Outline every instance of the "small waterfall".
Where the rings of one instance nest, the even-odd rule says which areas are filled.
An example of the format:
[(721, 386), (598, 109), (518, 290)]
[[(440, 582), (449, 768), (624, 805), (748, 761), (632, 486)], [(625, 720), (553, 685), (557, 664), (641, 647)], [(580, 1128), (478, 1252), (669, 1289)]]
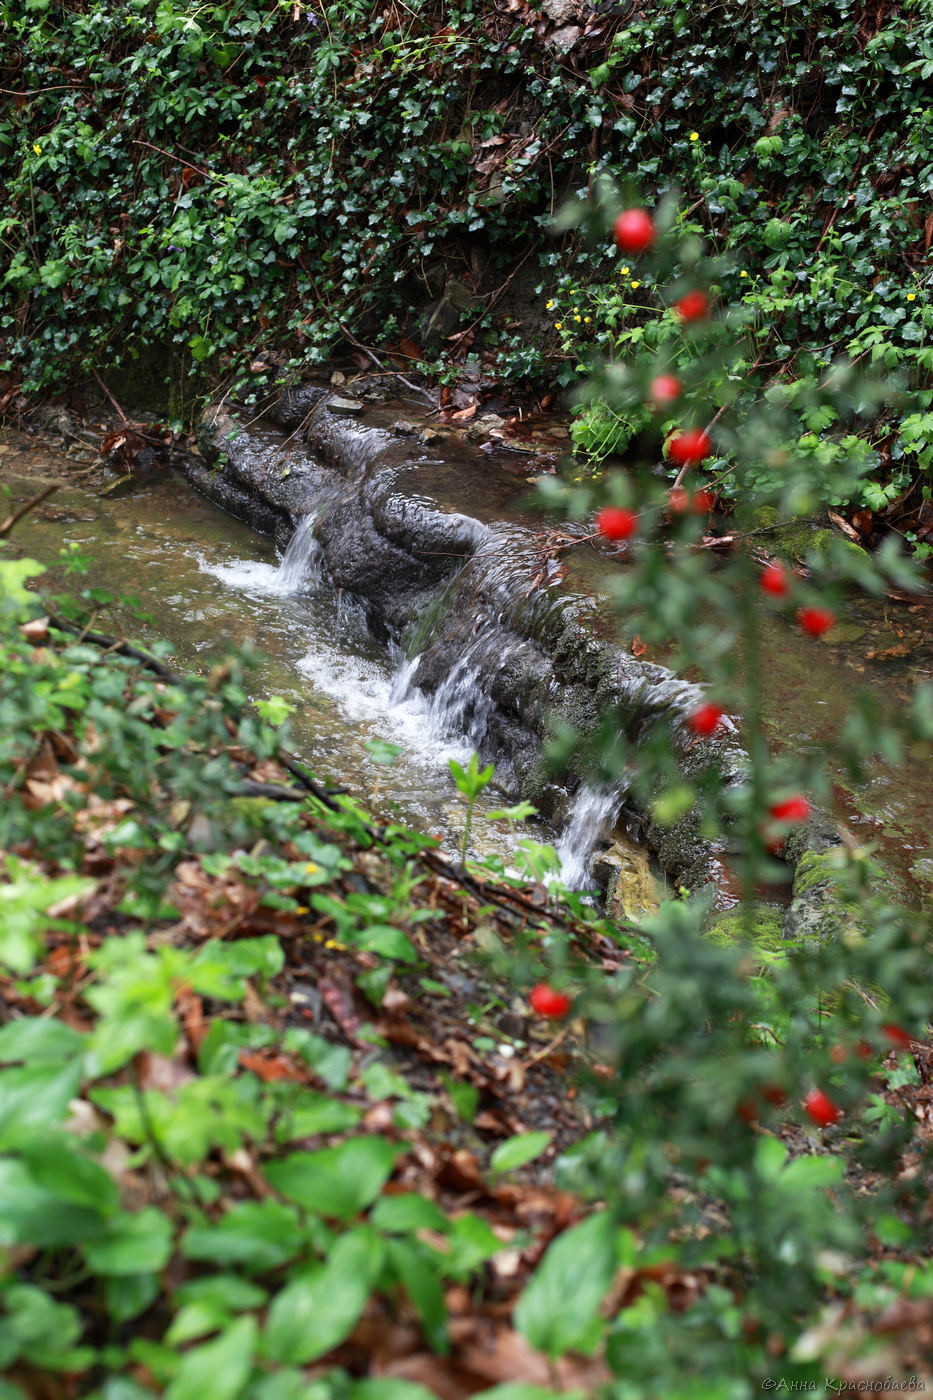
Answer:
[(407, 658), (401, 653), (389, 698), (389, 708), (394, 708), (403, 703), (408, 697), (412, 689), (412, 681), (420, 659), (420, 652), (411, 658)]
[(315, 515), (311, 514), (300, 518), (284, 553), (275, 576), (276, 591), (284, 595), (295, 593), (320, 581), (322, 566), (322, 552), (313, 534)]
[(582, 784), (575, 796), (556, 850), (561, 862), (560, 880), (570, 889), (587, 888), (590, 857), (607, 824), (614, 818), (622, 798), (622, 790), (617, 784), (593, 786)]

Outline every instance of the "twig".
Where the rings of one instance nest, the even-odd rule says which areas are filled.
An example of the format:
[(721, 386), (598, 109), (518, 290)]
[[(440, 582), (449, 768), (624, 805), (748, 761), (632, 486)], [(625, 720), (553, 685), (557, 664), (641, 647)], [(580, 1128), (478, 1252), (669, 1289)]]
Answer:
[(216, 181), (222, 181), (223, 177), (214, 174), (178, 156), (173, 153), (142, 139), (134, 138), (133, 143), (153, 150), (209, 179)]
[(116, 410), (123, 424), (128, 424), (129, 420), (125, 412), (114, 396), (104, 383), (97, 371), (96, 368), (92, 367), (92, 373), (102, 391)]
[(375, 364), (385, 373), (391, 374), (412, 391), (424, 397), (433, 407), (434, 402), (433, 396), (419, 386), (412, 383), (397, 372), (387, 370), (384, 364), (371, 348), (361, 343), (343, 323), (338, 321), (338, 325), (341, 331), (350, 342), (360, 350), (370, 356)]
[(5, 537), (19, 520), (31, 511), (48, 497), (59, 489), (65, 483), (53, 482), (44, 488), (38, 495), (27, 502), (5, 519), (0, 525), (0, 537)]
[(151, 654), (133, 646), (126, 642), (92, 631), (87, 630), (56, 614), (52, 614), (49, 618), (50, 627), (76, 635), (82, 640), (136, 661), (145, 668), (151, 671), (160, 679), (177, 684), (184, 684), (184, 677), (165, 665)]

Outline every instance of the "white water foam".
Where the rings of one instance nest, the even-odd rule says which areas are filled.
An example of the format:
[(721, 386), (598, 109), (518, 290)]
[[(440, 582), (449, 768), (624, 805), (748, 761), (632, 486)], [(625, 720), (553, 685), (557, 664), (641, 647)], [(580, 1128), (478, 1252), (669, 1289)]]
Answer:
[(597, 844), (608, 824), (615, 816), (623, 794), (617, 784), (593, 786), (584, 783), (575, 795), (565, 826), (556, 847), (561, 863), (560, 879), (569, 889), (583, 889), (588, 886), (590, 859)]
[(314, 588), (321, 580), (323, 554), (313, 534), (314, 514), (300, 518), (279, 565), (253, 560), (235, 560), (225, 563), (218, 563), (197, 555), (199, 568), (234, 590), (274, 595), (283, 597)]

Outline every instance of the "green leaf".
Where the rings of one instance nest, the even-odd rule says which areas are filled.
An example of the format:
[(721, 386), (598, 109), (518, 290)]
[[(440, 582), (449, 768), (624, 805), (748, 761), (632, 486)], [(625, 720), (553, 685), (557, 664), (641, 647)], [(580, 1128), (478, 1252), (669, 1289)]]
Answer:
[(58, 1020), (35, 1017), (24, 1017), (7, 1022), (0, 1030), (0, 1062), (8, 1063), (17, 1062), (29, 1064), (45, 1060), (66, 1060), (73, 1059), (81, 1054), (86, 1042), (86, 1037)]
[(61, 1201), (90, 1208), (104, 1215), (114, 1212), (119, 1206), (119, 1194), (117, 1184), (106, 1170), (62, 1135), (51, 1141), (40, 1141), (28, 1147), (23, 1155), (37, 1184)]
[(257, 1324), (253, 1316), (245, 1316), (233, 1323), (214, 1340), (184, 1354), (179, 1371), (165, 1393), (165, 1400), (204, 1400), (208, 1396), (213, 1400), (235, 1400), (242, 1392), (251, 1374), (257, 1339)]
[(98, 1238), (84, 1244), (83, 1251), (90, 1267), (98, 1273), (117, 1276), (154, 1272), (162, 1268), (168, 1260), (172, 1247), (172, 1224), (157, 1208), (149, 1207), (135, 1213), (122, 1212), (110, 1221)]
[(0, 1160), (0, 1247), (26, 1244), (41, 1248), (76, 1244), (92, 1237), (101, 1230), (100, 1216), (90, 1209), (61, 1202), (58, 1197), (39, 1186), (25, 1162), (9, 1158)]
[(310, 1276), (294, 1280), (276, 1296), (269, 1310), (265, 1331), (266, 1350), (273, 1360), (303, 1364), (322, 1356), (345, 1339), (359, 1318), (368, 1300), (372, 1286), (382, 1264), (383, 1245), (370, 1230), (355, 1230), (341, 1236), (332, 1249), (325, 1265)]
[(490, 1162), (492, 1173), (499, 1174), (513, 1170), (533, 1160), (544, 1152), (551, 1142), (551, 1133), (541, 1130), (517, 1136), (500, 1145), (493, 1153)]
[(376, 953), (382, 957), (390, 958), (410, 964), (419, 961), (419, 956), (408, 937), (400, 930), (392, 926), (376, 924), (362, 929), (354, 937), (353, 942), (363, 950)]
[(386, 1245), (389, 1261), (399, 1277), (418, 1314), (428, 1344), (437, 1354), (446, 1355), (450, 1349), (444, 1292), (437, 1270), (423, 1248), (408, 1240), (390, 1239)]
[(615, 1227), (608, 1211), (600, 1211), (561, 1235), (549, 1247), (540, 1266), (520, 1299), (515, 1312), (515, 1325), (531, 1345), (554, 1358), (570, 1350), (585, 1350), (591, 1344), (599, 1306), (611, 1282), (615, 1267)]
[(209, 1261), (222, 1265), (237, 1265), (248, 1271), (264, 1272), (279, 1266), (300, 1253), (305, 1242), (297, 1211), (283, 1203), (268, 1200), (259, 1202), (243, 1202), (233, 1206), (216, 1224), (192, 1225), (182, 1239), (182, 1251), (187, 1259)]
[(436, 1394), (429, 1391), (423, 1386), (415, 1382), (387, 1377), (376, 1377), (356, 1382), (347, 1394), (347, 1400), (436, 1400)]
[(412, 1233), (419, 1229), (428, 1229), (439, 1232), (445, 1232), (448, 1225), (447, 1218), (435, 1203), (415, 1193), (405, 1193), (398, 1195), (383, 1195), (374, 1207), (369, 1218), (373, 1227), (385, 1233)]
[(76, 1096), (81, 1080), (81, 1064), (78, 1059), (64, 1064), (57, 1062), (41, 1063), (0, 1071), (0, 1150), (18, 1146), (34, 1132), (44, 1132), (65, 1118), (70, 1100)]
[(401, 1148), (378, 1137), (353, 1138), (341, 1145), (312, 1152), (298, 1152), (266, 1166), (266, 1176), (275, 1189), (310, 1211), (322, 1216), (350, 1220), (378, 1196), (391, 1173)]

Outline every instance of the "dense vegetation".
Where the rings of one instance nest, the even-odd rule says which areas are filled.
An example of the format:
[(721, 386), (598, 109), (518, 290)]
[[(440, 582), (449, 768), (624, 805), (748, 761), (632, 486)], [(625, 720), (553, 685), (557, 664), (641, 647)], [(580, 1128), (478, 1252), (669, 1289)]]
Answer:
[[(323, 360), (350, 338), (415, 358), (435, 380), (477, 360), (486, 374), (572, 380), (592, 356), (664, 341), (664, 317), (651, 286), (603, 249), (554, 236), (550, 221), (566, 196), (587, 189), (601, 172), (635, 181), (653, 200), (675, 186), (682, 190), (682, 228), (703, 233), (722, 256), (720, 292), (746, 309), (746, 334), (720, 396), (732, 395), (748, 364), (807, 380), (842, 353), (904, 374), (922, 397), (861, 428), (873, 480), (856, 501), (923, 539), (926, 519), (915, 516), (933, 452), (928, 252), (931, 233), (933, 19), (924, 3), (842, 0), (727, 6), (659, 0), (642, 8), (523, 2), (448, 4), (352, 0), (339, 4), (192, 4), (147, 0), (5, 0), (0, 167), (9, 202), (0, 223), (7, 259), (0, 316), (7, 374), (30, 390), (138, 361), (174, 383), (176, 413), (193, 368), (241, 379), (259, 349), (276, 355), (286, 372)], [(623, 444), (640, 423), (594, 405), (577, 431), (578, 444), (599, 454)], [(829, 424), (800, 422), (814, 450)], [(889, 509), (915, 490), (906, 510)]]
[[(6, 3), (3, 87), (20, 90), (0, 129), (12, 206), (4, 215), (6, 375), (28, 393), (172, 349), (175, 390), (190, 369), (253, 384), (327, 356), (346, 336), (413, 358), (438, 379), (475, 357), (492, 373), (589, 375), (577, 439), (597, 455), (638, 435), (633, 472), (596, 482), (548, 480), (551, 502), (631, 551), (615, 600), (630, 632), (667, 643), (710, 684), (707, 702), (688, 718), (694, 762), (677, 766), (665, 727), (630, 736), (610, 713), (591, 750), (607, 777), (626, 777), (661, 828), (691, 812), (711, 839), (724, 838), (743, 897), (731, 919), (711, 920), (707, 896), (682, 890), (636, 927), (606, 923), (580, 902), (447, 862), (424, 836), (377, 825), (346, 797), (326, 790), (280, 747), (281, 702), (248, 707), (237, 661), (198, 681), (88, 628), (107, 597), (37, 598), (41, 565), (0, 555), (0, 992), (0, 1397), (73, 1395), (103, 1400), (411, 1400), (481, 1392), (491, 1399), (745, 1400), (763, 1389), (922, 1390), (933, 1322), (930, 1246), (930, 911), (897, 898), (867, 850), (819, 823), (831, 783), (821, 753), (768, 753), (761, 717), (757, 598), (817, 640), (841, 612), (848, 584), (906, 592), (918, 583), (892, 539), (873, 559), (837, 539), (799, 565), (738, 549), (719, 563), (704, 544), (696, 477), (671, 494), (652, 469), (661, 445), (683, 469), (735, 471), (737, 538), (824, 501), (929, 493), (925, 139), (932, 121), (917, 94), (933, 63), (933, 22), (921, 5), (705, 6), (665, 3), (627, 17), (603, 6), (571, 38), (525, 5), (227, 5)], [(831, 749), (854, 782), (874, 760), (929, 762), (933, 698), (927, 687), (894, 723), (859, 698)], [(639, 178), (652, 203), (676, 182), (639, 263), (606, 252), (618, 198), (599, 176)], [(760, 895), (796, 863), (823, 901), (818, 936), (784, 938)], [(908, 421), (891, 386), (828, 365), (845, 350), (914, 381)], [(732, 716), (749, 751), (743, 781), (722, 781), (715, 739)], [(553, 242), (551, 218), (567, 192), (595, 192), (574, 214), (600, 237)], [(537, 339), (508, 319), (523, 267), (542, 304)], [(453, 774), (468, 799), (489, 775), (475, 762)], [(249, 369), (261, 349), (279, 369)]]

